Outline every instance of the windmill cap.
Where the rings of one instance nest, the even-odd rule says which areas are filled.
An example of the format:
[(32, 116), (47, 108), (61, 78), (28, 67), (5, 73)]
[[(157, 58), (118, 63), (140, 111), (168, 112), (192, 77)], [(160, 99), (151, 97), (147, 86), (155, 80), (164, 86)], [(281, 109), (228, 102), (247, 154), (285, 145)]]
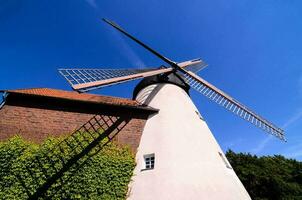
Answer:
[(135, 88), (133, 92), (133, 99), (135, 99), (140, 91), (150, 85), (161, 83), (167, 83), (176, 85), (183, 89), (185, 92), (189, 94), (189, 91), (190, 87), (181, 77), (181, 75), (176, 72), (174, 72), (172, 73), (164, 74), (147, 77), (140, 81)]

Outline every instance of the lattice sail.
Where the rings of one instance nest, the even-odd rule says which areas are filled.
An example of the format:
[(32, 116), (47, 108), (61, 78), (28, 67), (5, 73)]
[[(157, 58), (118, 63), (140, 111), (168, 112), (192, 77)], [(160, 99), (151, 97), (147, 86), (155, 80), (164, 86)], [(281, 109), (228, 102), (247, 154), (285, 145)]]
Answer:
[[(206, 67), (207, 67), (207, 64), (203, 61), (200, 59), (196, 59), (191, 61), (193, 64), (188, 65), (185, 67), (181, 67), (180, 63), (177, 63), (177, 65), (186, 70), (189, 71), (196, 73), (197, 73)], [(200, 61), (198, 62), (193, 62), (195, 61)]]
[[(81, 92), (85, 92), (94, 89), (114, 84), (116, 84), (132, 80), (151, 76), (165, 73), (170, 72), (174, 69), (171, 67), (166, 68), (158, 68), (136, 69), (59, 69), (60, 74), (69, 82), (73, 89)], [(194, 71), (198, 71), (204, 68), (204, 67), (208, 65), (199, 59), (191, 60), (179, 63), (177, 64), (182, 68)]]
[(94, 89), (99, 88), (106, 85), (114, 84), (131, 80), (144, 77), (144, 75), (151, 74), (159, 69), (151, 69), (59, 69), (60, 74), (69, 82), (73, 89), (83, 92)]
[(223, 107), (247, 121), (253, 124), (257, 127), (285, 141), (284, 131), (262, 117), (255, 113), (245, 106), (240, 103), (236, 100), (222, 91), (211, 84), (205, 80), (193, 73), (188, 71), (182, 70), (184, 74), (182, 75), (187, 83), (188, 84), (197, 91)]

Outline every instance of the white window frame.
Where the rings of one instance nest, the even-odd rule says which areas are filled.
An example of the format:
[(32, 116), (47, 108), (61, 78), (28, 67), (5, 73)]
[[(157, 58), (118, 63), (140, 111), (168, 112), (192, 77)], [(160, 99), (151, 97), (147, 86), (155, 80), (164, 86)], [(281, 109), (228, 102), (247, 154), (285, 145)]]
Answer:
[(155, 165), (155, 154), (153, 153), (149, 154), (146, 154), (142, 157), (144, 158), (143, 161), (143, 166), (144, 166), (143, 170), (150, 170), (154, 169)]

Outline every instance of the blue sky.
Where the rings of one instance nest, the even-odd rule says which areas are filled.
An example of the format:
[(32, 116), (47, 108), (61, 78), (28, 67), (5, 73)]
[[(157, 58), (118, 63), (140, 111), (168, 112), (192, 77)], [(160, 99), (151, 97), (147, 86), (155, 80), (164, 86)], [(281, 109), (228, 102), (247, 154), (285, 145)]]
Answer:
[[(285, 129), (288, 142), (284, 143), (270, 136), (230, 113), (191, 90), (192, 99), (201, 112), (224, 151), (229, 148), (237, 152), (249, 152), (259, 155), (281, 154), (285, 156), (302, 160), (302, 33), (302, 1), (298, 0), (285, 1), (277, 0), (232, 0), (228, 1), (220, 0), (205, 1), (195, 0), (184, 1), (176, 0), (123, 1), (117, 0), (23, 1), (22, 0), (0, 1), (0, 89), (10, 89), (36, 87), (46, 87), (70, 90), (69, 86), (57, 72), (57, 68), (63, 67), (110, 68), (138, 68), (162, 65), (161, 61), (102, 22), (101, 18), (105, 17), (114, 20), (127, 30), (172, 60), (181, 61), (200, 57), (210, 65), (198, 74), (237, 99), (267, 119)], [(103, 89), (95, 92), (101, 94), (125, 97), (131, 97), (136, 81)]]

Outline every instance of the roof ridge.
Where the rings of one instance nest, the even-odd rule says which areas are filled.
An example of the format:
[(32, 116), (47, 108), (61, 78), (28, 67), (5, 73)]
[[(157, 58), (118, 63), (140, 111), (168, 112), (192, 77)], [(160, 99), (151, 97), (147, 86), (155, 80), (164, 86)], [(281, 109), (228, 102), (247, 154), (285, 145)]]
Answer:
[(32, 88), (23, 88), (9, 89), (0, 89), (0, 91), (14, 91), (18, 90), (18, 91), (22, 90), (26, 90), (39, 89), (48, 89), (45, 87), (34, 87)]
[(69, 91), (60, 89), (48, 88), (44, 88), (27, 88), (11, 90), (4, 90), (2, 91), (13, 93), (19, 93), (29, 95), (51, 97), (67, 99), (73, 100), (77, 100), (95, 102), (100, 102), (112, 104), (121, 104), (142, 105), (139, 102), (130, 98), (121, 97), (117, 97), (106, 95), (97, 94), (85, 93), (79, 93), (75, 91)]

